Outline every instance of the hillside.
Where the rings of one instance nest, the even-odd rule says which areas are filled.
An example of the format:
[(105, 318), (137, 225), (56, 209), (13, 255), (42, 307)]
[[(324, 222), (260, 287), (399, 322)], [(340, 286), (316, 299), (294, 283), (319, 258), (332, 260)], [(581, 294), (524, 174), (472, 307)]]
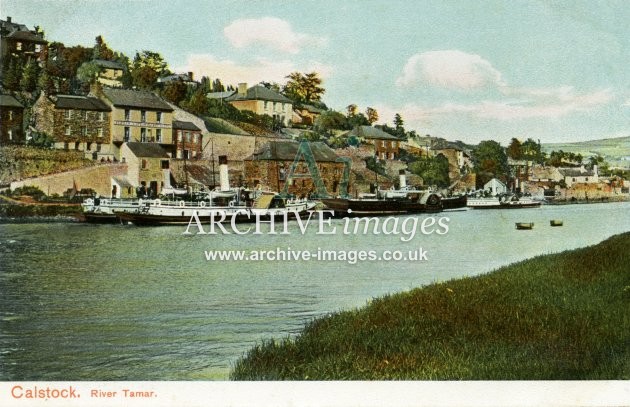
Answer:
[(630, 136), (625, 137), (613, 138), (570, 143), (548, 143), (542, 144), (542, 150), (547, 153), (560, 150), (567, 152), (578, 153), (585, 157), (599, 154), (613, 167), (630, 168)]

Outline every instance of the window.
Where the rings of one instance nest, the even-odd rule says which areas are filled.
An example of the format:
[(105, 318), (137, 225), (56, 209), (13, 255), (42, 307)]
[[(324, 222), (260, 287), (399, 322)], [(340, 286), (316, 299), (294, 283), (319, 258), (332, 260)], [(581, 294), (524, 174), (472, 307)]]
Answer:
[(13, 111), (11, 110), (9, 110), (8, 115), (8, 120), (13, 120)]
[(80, 143), (79, 142), (75, 142), (74, 149), (78, 151), (80, 146)]
[(156, 120), (158, 123), (162, 123), (162, 112), (156, 112)]
[(143, 169), (147, 169), (148, 165), (148, 163), (146, 159), (142, 159), (141, 164), (141, 168)]
[(183, 131), (179, 130), (177, 132), (177, 141), (180, 142), (182, 141), (182, 132)]
[(128, 127), (124, 127), (124, 142), (129, 142), (130, 140), (130, 128)]
[(88, 111), (86, 111), (88, 110), (84, 111), (84, 119), (87, 120), (88, 120)]
[(191, 142), (191, 136), (190, 132), (186, 132), (185, 135), (186, 142), (189, 143)]
[(103, 128), (98, 128), (97, 132), (97, 136), (99, 137), (103, 137)]
[(141, 113), (141, 122), (146, 122), (146, 111), (142, 110)]
[(86, 145), (86, 149), (87, 151), (91, 151), (92, 142), (91, 144), (91, 142), (87, 142)]
[(184, 159), (190, 159), (190, 155), (189, 152), (190, 154), (189, 150), (184, 150), (183, 153), (184, 153), (183, 156), (184, 154)]
[(105, 113), (103, 112), (99, 112), (99, 121), (104, 121), (105, 115)]
[(267, 110), (268, 108), (268, 101), (264, 101), (264, 109)]
[(130, 119), (130, 111), (129, 109), (125, 109), (124, 114), (124, 119), (125, 121), (129, 121)]
[(65, 118), (67, 119), (71, 119), (72, 117), (72, 110), (65, 110), (64, 115)]
[(193, 139), (194, 143), (198, 143), (198, 137), (199, 135), (195, 133), (193, 136)]
[(22, 42), (17, 42), (16, 45), (16, 50), (21, 51), (22, 49)]
[(35, 52), (41, 52), (41, 44), (35, 44)]
[(8, 131), (8, 138), (9, 140), (13, 140), (13, 131), (14, 130), (10, 129)]
[(162, 130), (160, 129), (156, 129), (156, 142), (160, 143), (161, 141), (162, 143)]
[(64, 142), (64, 150), (68, 151), (67, 150), (69, 149), (69, 144), (68, 142)]
[(102, 146), (101, 143), (97, 143), (96, 147), (96, 151), (98, 152), (102, 152), (101, 151)]
[(83, 136), (87, 136), (88, 132), (87, 128), (88, 127), (84, 126), (82, 128), (82, 134)]
[(169, 160), (161, 160), (161, 169), (169, 169)]
[(71, 134), (71, 128), (70, 126), (66, 126), (65, 130), (65, 134), (66, 136), (70, 136)]
[(141, 128), (141, 142), (147, 142), (147, 135), (146, 128)]

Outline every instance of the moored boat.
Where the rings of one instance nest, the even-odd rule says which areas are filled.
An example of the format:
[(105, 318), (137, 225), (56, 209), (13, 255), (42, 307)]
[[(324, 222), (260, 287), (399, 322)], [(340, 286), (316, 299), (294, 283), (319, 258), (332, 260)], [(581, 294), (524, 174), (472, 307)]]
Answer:
[(532, 222), (517, 222), (516, 225), (516, 229), (521, 230), (529, 230), (533, 229), (534, 225), (534, 223)]
[(550, 220), (550, 226), (555, 227), (563, 226), (563, 221), (561, 220), (557, 220), (558, 219), (554, 220)]
[(539, 207), (542, 203), (529, 197), (519, 197), (515, 195), (508, 195), (510, 194), (493, 197), (469, 197), (467, 201), (467, 206), (474, 209), (508, 209), (531, 208)]

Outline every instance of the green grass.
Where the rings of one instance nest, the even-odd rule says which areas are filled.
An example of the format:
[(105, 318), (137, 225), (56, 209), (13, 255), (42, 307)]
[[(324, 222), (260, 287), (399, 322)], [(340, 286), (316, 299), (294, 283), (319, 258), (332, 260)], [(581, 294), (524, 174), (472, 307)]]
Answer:
[(311, 321), (295, 339), (271, 340), (254, 347), (233, 367), (230, 377), (234, 380), (527, 380), (630, 379), (630, 232), (610, 238), (595, 246), (530, 259), (481, 276), (459, 279), (377, 299), (360, 309), (341, 312)]

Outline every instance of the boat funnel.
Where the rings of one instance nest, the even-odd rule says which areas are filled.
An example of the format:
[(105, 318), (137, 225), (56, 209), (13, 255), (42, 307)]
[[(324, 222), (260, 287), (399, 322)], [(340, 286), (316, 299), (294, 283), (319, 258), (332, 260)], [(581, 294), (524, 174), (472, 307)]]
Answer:
[(219, 168), (220, 190), (223, 191), (229, 191), (230, 189), (229, 181), (229, 177), (227, 161), (227, 155), (222, 155), (217, 158), (219, 158)]
[(406, 187), (407, 186), (406, 182), (406, 178), (405, 171), (406, 170), (403, 169), (399, 170), (399, 189), (402, 189)]

